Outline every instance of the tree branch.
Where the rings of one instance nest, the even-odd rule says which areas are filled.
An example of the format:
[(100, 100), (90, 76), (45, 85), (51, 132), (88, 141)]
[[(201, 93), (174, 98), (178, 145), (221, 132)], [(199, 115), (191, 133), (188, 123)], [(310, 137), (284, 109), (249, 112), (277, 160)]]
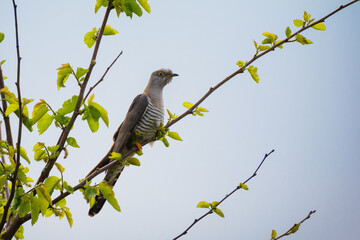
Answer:
[[(180, 239), (179, 238), (187, 234), (188, 231), (197, 223), (210, 214), (214, 213), (213, 212), (213, 209), (210, 209), (209, 211), (204, 214), (200, 217), (194, 220), (194, 222), (180, 234), (172, 240)], [(258, 171), (268, 156), (274, 152), (275, 151), (274, 149), (269, 152), (270, 153), (265, 154), (264, 158), (263, 159), (256, 169), (254, 173), (245, 181), (242, 183), (245, 184), (249, 181), (254, 177), (256, 176)], [(238, 190), (241, 189), (238, 185), (235, 189), (228, 194), (222, 199), (219, 202), (216, 206), (216, 207), (218, 206), (234, 193)]]
[[(107, 21), (112, 7), (112, 6), (110, 1), (106, 10), (102, 24), (96, 42), (91, 60), (89, 66), (89, 70), (85, 77), (80, 89), (78, 100), (74, 111), (68, 124), (62, 133), (57, 143), (59, 146), (58, 150), (59, 154), (64, 148), (64, 145), (72, 127), (76, 119), (79, 115), (79, 110), (83, 101), (84, 94), (86, 87), (91, 75), (93, 68), (96, 63), (96, 58), (105, 27)], [(37, 184), (44, 181), (48, 177), (51, 170), (56, 162), (58, 157), (54, 158), (55, 159), (50, 159), (42, 171), (41, 174), (36, 183)]]
[(20, 68), (21, 60), (19, 42), (18, 26), (17, 15), (17, 6), (15, 2), (15, 0), (12, 0), (13, 4), (15, 23), (16, 44), (17, 56), (17, 81), (16, 83), (18, 96), (19, 112), (19, 121), (17, 142), (16, 146), (17, 150), (16, 157), (14, 155), (14, 157), (16, 164), (12, 179), (11, 180), (12, 186), (11, 190), (10, 195), (4, 208), (4, 210), (2, 218), (0, 224), (0, 230), (2, 230), (7, 220), (7, 216), (9, 208), (14, 197), (15, 193), (17, 177), (19, 168), (21, 164), (20, 159), (20, 148), (22, 133), (23, 108), (22, 103), (20, 87)]
[(106, 75), (110, 69), (122, 54), (123, 53), (122, 50), (114, 60), (108, 67), (98, 82), (91, 87), (90, 88), (88, 92), (84, 98), (84, 102), (85, 102), (87, 98), (93, 89), (103, 81)]
[(312, 210), (314, 211), (310, 211), (308, 215), (301, 221), (299, 223), (295, 224), (286, 232), (278, 237), (274, 238), (271, 239), (273, 240), (277, 240), (285, 236), (295, 233), (303, 222), (310, 218), (312, 214), (316, 212), (316, 210)]

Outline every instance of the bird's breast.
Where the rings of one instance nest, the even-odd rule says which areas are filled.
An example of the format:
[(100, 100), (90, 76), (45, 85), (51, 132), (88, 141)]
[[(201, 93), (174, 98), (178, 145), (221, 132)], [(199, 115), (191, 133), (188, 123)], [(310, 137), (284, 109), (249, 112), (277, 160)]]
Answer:
[(141, 118), (139, 122), (135, 127), (135, 131), (140, 133), (141, 136), (146, 140), (146, 139), (150, 139), (154, 137), (157, 131), (159, 126), (163, 123), (164, 115), (164, 109), (156, 106), (152, 105), (150, 101), (149, 102), (148, 106), (145, 112)]

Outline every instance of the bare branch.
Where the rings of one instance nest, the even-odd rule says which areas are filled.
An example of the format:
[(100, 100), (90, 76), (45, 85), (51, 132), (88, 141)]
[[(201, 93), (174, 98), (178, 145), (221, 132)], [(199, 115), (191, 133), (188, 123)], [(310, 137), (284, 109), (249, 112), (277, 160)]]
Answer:
[(123, 53), (122, 50), (114, 60), (108, 67), (98, 82), (91, 87), (90, 88), (88, 92), (84, 98), (84, 103), (85, 101), (93, 89), (103, 81), (106, 75), (110, 69), (122, 54)]
[[(197, 223), (208, 215), (213, 213), (213, 209), (210, 209), (209, 211), (204, 214), (200, 217), (194, 220), (194, 222), (180, 234), (172, 240), (180, 239), (179, 238), (187, 234), (188, 231)], [(258, 171), (263, 164), (267, 157), (275, 151), (274, 149), (269, 152), (270, 153), (265, 154), (264, 158), (263, 159), (258, 166), (253, 174), (245, 181), (242, 183), (244, 184), (251, 180), (252, 178), (256, 176)], [(238, 190), (241, 189), (238, 185), (235, 189), (228, 194), (222, 199), (221, 199), (217, 205), (218, 206), (234, 193)]]
[(296, 232), (301, 224), (305, 221), (310, 218), (312, 214), (316, 212), (316, 210), (312, 210), (314, 211), (310, 211), (308, 215), (301, 221), (299, 223), (295, 224), (286, 232), (278, 237), (274, 238), (271, 239), (273, 240), (277, 240), (285, 236), (287, 236)]

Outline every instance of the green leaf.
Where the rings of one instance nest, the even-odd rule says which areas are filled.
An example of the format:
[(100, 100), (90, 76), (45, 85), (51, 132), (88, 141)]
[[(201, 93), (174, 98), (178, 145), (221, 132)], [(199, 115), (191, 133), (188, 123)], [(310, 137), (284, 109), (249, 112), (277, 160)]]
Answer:
[(5, 34), (1, 32), (0, 33), (0, 43), (4, 40), (5, 36)]
[(72, 98), (65, 101), (64, 102), (62, 105), (62, 108), (58, 109), (57, 113), (61, 115), (65, 115), (73, 112), (74, 111), (78, 100), (78, 96), (77, 95), (73, 95)]
[(256, 83), (259, 83), (259, 77), (257, 73), (257, 67), (251, 66), (249, 66), (248, 69), (247, 69), (253, 79)]
[(272, 44), (273, 42), (271, 39), (267, 38), (265, 38), (262, 42), (262, 44)]
[(20, 146), (20, 156), (28, 162), (29, 165), (30, 163), (30, 161), (28, 157), (25, 149)]
[(75, 138), (71, 137), (68, 137), (67, 140), (66, 140), (69, 145), (76, 148), (80, 148), (79, 144), (78, 146), (76, 139), (75, 141)]
[(108, 0), (97, 0), (96, 2), (95, 9), (95, 13), (97, 13), (97, 12), (101, 6), (106, 7), (108, 4)]
[[(2, 60), (1, 62), (0, 60), (0, 65), (3, 65), (6, 61), (7, 60)], [(4, 80), (7, 79), (5, 76), (3, 76)]]
[(33, 109), (31, 123), (32, 125), (39, 121), (48, 111), (49, 109), (44, 100), (39, 100), (41, 101), (36, 104), (35, 105)]
[(64, 198), (62, 199), (55, 204), (55, 206), (62, 208), (64, 208), (66, 205), (66, 199)]
[(254, 39), (253, 41), (254, 45), (257, 51), (258, 48), (258, 45), (256, 41)]
[(320, 22), (321, 23), (316, 24), (313, 26), (311, 27), (317, 30), (324, 31), (326, 30), (326, 28), (325, 24)]
[(173, 138), (175, 140), (182, 141), (182, 140), (177, 132), (168, 131), (167, 135), (171, 138)]
[(298, 19), (294, 19), (296, 20), (293, 20), (293, 22), (296, 27), (300, 27), (304, 26), (304, 21)]
[(184, 107), (189, 109), (190, 108), (194, 105), (193, 104), (189, 102), (183, 102), (183, 104), (182, 104)]
[(21, 225), (14, 235), (14, 236), (16, 239), (16, 240), (20, 239), (24, 239), (24, 234), (23, 236), (24, 230), (24, 229), (23, 225)]
[(263, 34), (262, 32), (262, 35), (268, 38), (269, 40), (270, 38), (271, 43), (275, 41), (278, 37), (278, 36), (272, 33), (268, 32), (264, 32)]
[(7, 116), (13, 112), (17, 110), (18, 110), (19, 106), (20, 105), (16, 102), (17, 103), (12, 103), (7, 107), (5, 112), (5, 116)]
[(198, 107), (197, 110), (201, 112), (210, 112), (208, 110), (202, 107)]
[(140, 166), (140, 161), (136, 158), (131, 158), (127, 160), (128, 163), (132, 165), (139, 166)]
[(72, 194), (73, 192), (74, 194), (74, 190), (65, 180), (63, 185), (66, 190), (67, 191)]
[(109, 121), (108, 116), (108, 115), (107, 111), (100, 105), (98, 103), (92, 102), (88, 105), (93, 107), (100, 113), (100, 117), (103, 121), (108, 128)]
[(99, 189), (100, 191), (108, 202), (112, 205), (113, 208), (120, 212), (121, 210), (119, 205), (116, 199), (113, 191), (111, 186), (109, 186), (107, 182), (102, 182), (100, 183), (99, 184)]
[(0, 177), (0, 189), (3, 189), (3, 187), (5, 184), (7, 180), (7, 176), (5, 175), (1, 176)]
[(271, 236), (271, 240), (272, 239), (276, 238), (277, 234), (275, 230), (272, 230)]
[(47, 113), (46, 112), (42, 118), (38, 120), (37, 125), (39, 135), (40, 135), (46, 131), (49, 127), (54, 119), (54, 116), (50, 115)]
[(85, 106), (85, 113), (83, 117), (83, 118), (87, 120), (89, 127), (92, 132), (96, 132), (98, 130), (99, 126), (99, 119), (101, 115), (99, 111), (94, 106), (88, 105), (90, 106)]
[(304, 13), (303, 18), (305, 22), (308, 22), (311, 17), (310, 13), (309, 15), (305, 10)]
[(44, 185), (46, 189), (50, 196), (53, 192), (55, 188), (61, 180), (60, 178), (59, 180), (59, 178), (55, 176), (51, 176), (49, 177), (45, 180)]
[(95, 28), (93, 28), (92, 31), (86, 33), (84, 37), (84, 41), (86, 45), (87, 45), (89, 49), (90, 48), (95, 44), (97, 37), (97, 29)]
[(118, 31), (117, 31), (110, 26), (111, 25), (106, 25), (103, 33), (104, 36), (109, 35), (114, 35), (118, 34)]
[(285, 34), (287, 38), (290, 38), (291, 34), (292, 33), (290, 28), (288, 26), (285, 31)]
[(242, 67), (244, 64), (244, 62), (240, 60), (236, 62), (236, 65), (240, 67)]
[(260, 50), (258, 51), (263, 51), (267, 50), (271, 48), (270, 46), (259, 45), (258, 49)]
[[(39, 200), (40, 210), (43, 216), (46, 214), (49, 204), (49, 202), (51, 205), (51, 199), (50, 195), (46, 192), (46, 189), (42, 186), (36, 188), (36, 192), (38, 196)], [(45, 195), (44, 196), (43, 192), (45, 192)], [(47, 196), (45, 197), (46, 194)], [(48, 197), (50, 198), (49, 200)], [(42, 187), (42, 189), (40, 188)], [(50, 202), (48, 201), (50, 200)]]
[(89, 70), (88, 69), (84, 69), (80, 67), (78, 67), (75, 75), (77, 79), (79, 79), (86, 74), (87, 74)]
[(197, 208), (209, 208), (210, 206), (210, 204), (209, 203), (205, 201), (202, 201), (198, 203)]
[(66, 170), (65, 169), (60, 163), (55, 163), (56, 166), (58, 170), (62, 173)]
[(169, 147), (169, 143), (167, 139), (164, 137), (162, 139), (163, 144), (167, 147)]
[(41, 203), (38, 197), (37, 196), (33, 196), (31, 199), (31, 224), (34, 225), (37, 221), (39, 216), (41, 205)]
[(116, 152), (113, 152), (112, 151), (111, 156), (109, 156), (110, 159), (114, 159), (119, 161), (119, 160), (123, 159), (122, 158), (121, 154)]
[(73, 70), (69, 63), (65, 64), (61, 64), (63, 65), (56, 70), (58, 70), (57, 81), (57, 85), (58, 91), (61, 87), (65, 87), (65, 85), (64, 85), (69, 76), (73, 71)]
[(73, 220), (72, 215), (69, 209), (70, 208), (65, 207), (67, 208), (64, 209), (66, 217), (70, 227), (71, 228), (73, 224)]
[(295, 38), (297, 42), (301, 43), (303, 45), (311, 44), (314, 43), (310, 40), (299, 34), (297, 34)]
[[(142, 11), (140, 7), (135, 0), (129, 0), (125, 1), (125, 7), (130, 11), (140, 17), (141, 15), (142, 17)], [(128, 16), (132, 17), (132, 14), (131, 14)], [(128, 15), (127, 12), (125, 11), (127, 15)]]
[(19, 207), (19, 215), (21, 218), (25, 216), (25, 215), (31, 211), (31, 196), (27, 194), (28, 195), (23, 195), (21, 198), (21, 203)]
[(89, 199), (96, 196), (97, 194), (97, 189), (94, 187), (88, 186), (85, 190), (84, 192), (85, 196), (85, 197), (88, 201)]
[(224, 218), (224, 214), (223, 213), (219, 208), (215, 208), (214, 211), (216, 214), (223, 218)]
[(152, 12), (151, 11), (149, 4), (146, 2), (149, 0), (137, 0), (143, 9), (148, 13)]
[(239, 186), (239, 188), (241, 188), (245, 190), (249, 190), (248, 186), (246, 184), (240, 183)]
[(290, 232), (291, 234), (296, 232), (296, 230), (297, 232), (301, 224), (302, 223), (300, 223), (296, 224), (290, 229)]

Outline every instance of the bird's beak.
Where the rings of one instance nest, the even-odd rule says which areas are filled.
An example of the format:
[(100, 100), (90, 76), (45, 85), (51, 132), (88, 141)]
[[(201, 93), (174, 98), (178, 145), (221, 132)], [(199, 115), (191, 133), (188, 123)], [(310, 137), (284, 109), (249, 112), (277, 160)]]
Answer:
[(169, 76), (173, 77), (180, 76), (178, 74), (174, 73)]

